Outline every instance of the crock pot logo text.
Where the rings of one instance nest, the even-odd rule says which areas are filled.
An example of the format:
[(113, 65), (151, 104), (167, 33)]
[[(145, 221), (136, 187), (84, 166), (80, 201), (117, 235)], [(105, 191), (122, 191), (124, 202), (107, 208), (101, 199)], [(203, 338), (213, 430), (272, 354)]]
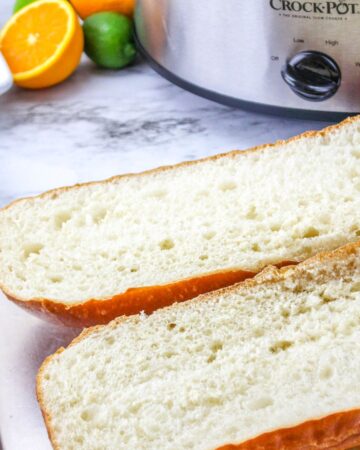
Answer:
[(275, 10), (279, 11), (302, 12), (308, 13), (331, 14), (345, 15), (350, 14), (357, 14), (360, 10), (360, 5), (357, 3), (348, 3), (331, 1), (321, 2), (316, 2), (306, 1), (304, 2), (288, 0), (270, 0), (270, 6)]

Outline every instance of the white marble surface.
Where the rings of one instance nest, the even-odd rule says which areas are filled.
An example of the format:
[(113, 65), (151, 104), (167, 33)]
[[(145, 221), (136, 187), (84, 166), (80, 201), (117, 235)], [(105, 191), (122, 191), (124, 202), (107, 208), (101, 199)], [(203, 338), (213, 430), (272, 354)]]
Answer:
[[(299, 121), (259, 115), (218, 105), (183, 91), (159, 77), (141, 61), (129, 69), (119, 72), (97, 70), (86, 58), (74, 76), (60, 86), (47, 90), (32, 92), (14, 88), (0, 98), (0, 207), (20, 196), (31, 195), (53, 187), (94, 179), (99, 179), (123, 172), (138, 171), (160, 165), (174, 163), (236, 148), (243, 148), (285, 138), (309, 129), (324, 127), (324, 123)], [(0, 429), (4, 450), (49, 450), (50, 446), (34, 395), (35, 374), (42, 360), (59, 346), (66, 344), (76, 331), (63, 329), (43, 323), (7, 302), (1, 296), (0, 301)], [(0, 8), (0, 26), (10, 12), (10, 1), (2, 0)]]
[(16, 197), (32, 194), (52, 187), (92, 179), (100, 179), (120, 172), (137, 171), (163, 164), (170, 164), (186, 159), (191, 159), (236, 148), (242, 148), (288, 137), (310, 128), (320, 128), (324, 124), (277, 118), (254, 114), (221, 106), (188, 93), (162, 79), (142, 62), (122, 72), (100, 71), (89, 62), (85, 61), (74, 76), (60, 86), (48, 90), (33, 92), (14, 89), (0, 98), (0, 205)]

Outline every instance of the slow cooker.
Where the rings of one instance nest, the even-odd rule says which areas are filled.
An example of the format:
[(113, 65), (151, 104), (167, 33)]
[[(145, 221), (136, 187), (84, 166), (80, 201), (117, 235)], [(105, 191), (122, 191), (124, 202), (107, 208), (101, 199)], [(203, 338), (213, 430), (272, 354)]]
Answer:
[(360, 112), (360, 0), (340, 0), (336, 1), (316, 0), (138, 0), (135, 18), (137, 42), (140, 50), (158, 72), (173, 82), (195, 93), (219, 102), (262, 112), (328, 120), (337, 119)]

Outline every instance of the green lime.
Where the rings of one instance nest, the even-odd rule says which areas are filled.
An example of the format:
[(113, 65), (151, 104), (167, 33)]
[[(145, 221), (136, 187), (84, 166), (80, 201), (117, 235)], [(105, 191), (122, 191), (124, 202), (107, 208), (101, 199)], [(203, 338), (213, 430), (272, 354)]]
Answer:
[(14, 5), (13, 12), (14, 13), (15, 13), (24, 7), (37, 0), (16, 0)]
[(132, 21), (127, 17), (118, 13), (112, 12), (99, 12), (90, 16), (84, 21), (83, 26), (85, 41), (85, 52), (91, 60), (95, 62), (98, 66), (111, 69), (119, 69), (125, 67), (133, 61), (136, 55), (136, 49), (133, 41), (132, 30)]

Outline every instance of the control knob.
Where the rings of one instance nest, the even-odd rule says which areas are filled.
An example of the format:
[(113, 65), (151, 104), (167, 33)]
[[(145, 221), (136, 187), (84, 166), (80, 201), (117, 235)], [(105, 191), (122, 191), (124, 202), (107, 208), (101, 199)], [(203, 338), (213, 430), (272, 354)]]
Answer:
[(282, 77), (295, 94), (306, 100), (313, 101), (323, 101), (333, 96), (337, 91), (341, 83), (341, 72), (337, 63), (329, 56), (321, 52), (315, 51), (303, 51), (292, 57), (286, 64), (281, 73)]

